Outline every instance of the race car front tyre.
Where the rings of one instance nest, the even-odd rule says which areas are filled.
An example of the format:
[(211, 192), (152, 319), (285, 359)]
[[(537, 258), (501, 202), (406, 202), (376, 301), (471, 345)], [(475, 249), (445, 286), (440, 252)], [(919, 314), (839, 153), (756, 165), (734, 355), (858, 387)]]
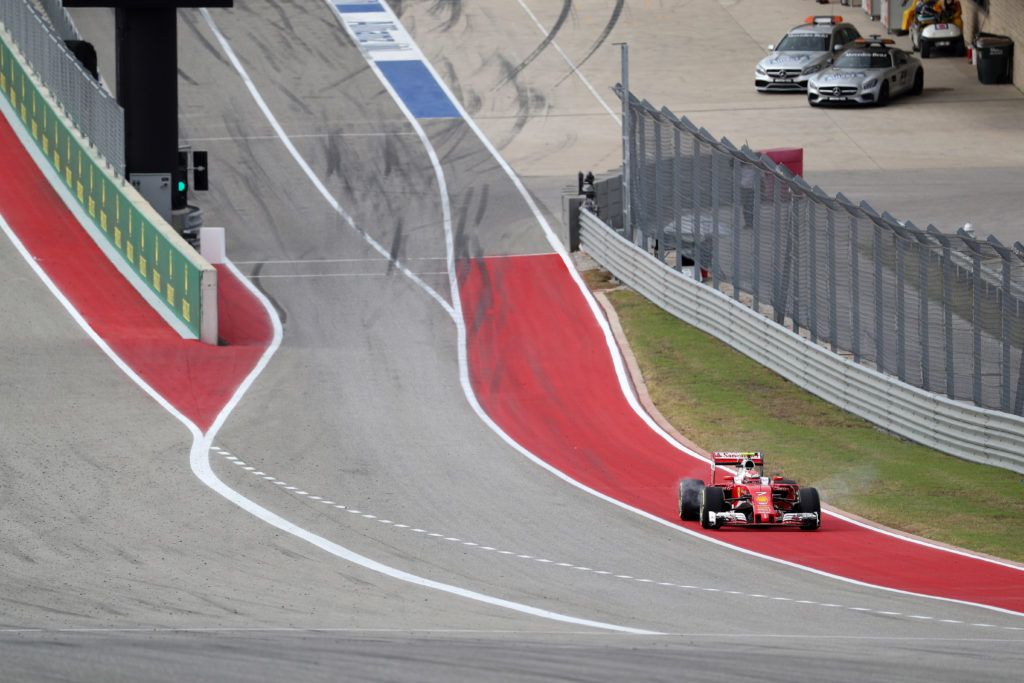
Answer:
[(820, 514), (821, 510), (819, 494), (816, 488), (807, 487), (799, 489), (799, 499), (795, 507), (795, 511), (803, 513), (814, 513), (818, 516), (816, 521), (808, 522), (801, 526), (801, 530), (817, 530), (820, 525)]
[(717, 513), (725, 511), (725, 499), (723, 489), (713, 486), (707, 486), (702, 489), (700, 500), (700, 516), (701, 526), (706, 529), (718, 529), (721, 525), (720, 521), (712, 522), (709, 513), (712, 512)]
[(698, 520), (700, 517), (700, 498), (701, 490), (705, 483), (699, 479), (684, 479), (679, 483), (678, 512), (680, 519), (689, 521)]
[(920, 51), (922, 59), (926, 59), (931, 57), (931, 45), (930, 41), (926, 40), (922, 37), (920, 41)]

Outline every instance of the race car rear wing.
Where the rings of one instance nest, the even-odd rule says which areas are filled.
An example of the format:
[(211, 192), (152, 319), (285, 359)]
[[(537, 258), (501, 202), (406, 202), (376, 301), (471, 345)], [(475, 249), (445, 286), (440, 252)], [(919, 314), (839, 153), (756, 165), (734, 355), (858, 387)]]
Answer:
[(759, 452), (713, 452), (713, 468), (719, 465), (729, 465), (736, 466), (740, 465), (747, 460), (752, 460), (755, 466), (763, 466), (763, 455)]
[[(715, 484), (718, 480), (716, 467), (721, 466), (731, 466), (740, 467), (748, 460), (752, 461), (755, 466), (759, 468), (763, 468), (763, 455), (759, 452), (712, 452), (712, 483)], [(728, 470), (725, 476), (729, 477), (733, 476)]]

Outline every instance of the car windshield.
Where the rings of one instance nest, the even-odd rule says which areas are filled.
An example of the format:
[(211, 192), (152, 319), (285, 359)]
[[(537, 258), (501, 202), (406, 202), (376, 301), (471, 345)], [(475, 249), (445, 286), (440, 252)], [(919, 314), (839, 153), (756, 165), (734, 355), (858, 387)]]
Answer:
[(792, 34), (784, 37), (780, 43), (776, 46), (776, 51), (796, 51), (819, 52), (827, 52), (829, 49), (829, 36), (825, 35), (798, 35)]
[(891, 57), (888, 53), (872, 52), (848, 51), (836, 59), (834, 65), (837, 68), (859, 68), (861, 69), (886, 68), (892, 65)]

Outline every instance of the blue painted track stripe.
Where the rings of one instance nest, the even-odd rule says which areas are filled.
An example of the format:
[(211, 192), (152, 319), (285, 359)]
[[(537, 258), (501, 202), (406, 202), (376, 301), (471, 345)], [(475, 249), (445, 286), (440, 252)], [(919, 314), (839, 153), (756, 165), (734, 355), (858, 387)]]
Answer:
[(443, 118), (460, 118), (459, 112), (422, 61), (416, 60), (382, 60), (375, 63), (413, 116), (418, 119)]
[(336, 9), (341, 13), (359, 13), (382, 12), (386, 11), (380, 3), (373, 0), (363, 2), (354, 2), (340, 3), (335, 5)]

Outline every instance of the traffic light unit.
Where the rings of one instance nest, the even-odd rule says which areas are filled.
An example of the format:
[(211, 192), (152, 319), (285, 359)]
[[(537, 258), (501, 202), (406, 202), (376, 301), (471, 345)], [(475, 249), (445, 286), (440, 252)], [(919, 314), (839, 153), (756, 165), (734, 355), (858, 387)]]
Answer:
[(209, 190), (208, 173), (208, 155), (206, 151), (192, 150), (186, 147), (178, 150), (177, 165), (173, 180), (172, 207), (176, 209), (183, 209), (188, 206), (189, 178), (189, 172), (192, 172), (193, 183), (191, 189), (198, 191), (205, 191)]

